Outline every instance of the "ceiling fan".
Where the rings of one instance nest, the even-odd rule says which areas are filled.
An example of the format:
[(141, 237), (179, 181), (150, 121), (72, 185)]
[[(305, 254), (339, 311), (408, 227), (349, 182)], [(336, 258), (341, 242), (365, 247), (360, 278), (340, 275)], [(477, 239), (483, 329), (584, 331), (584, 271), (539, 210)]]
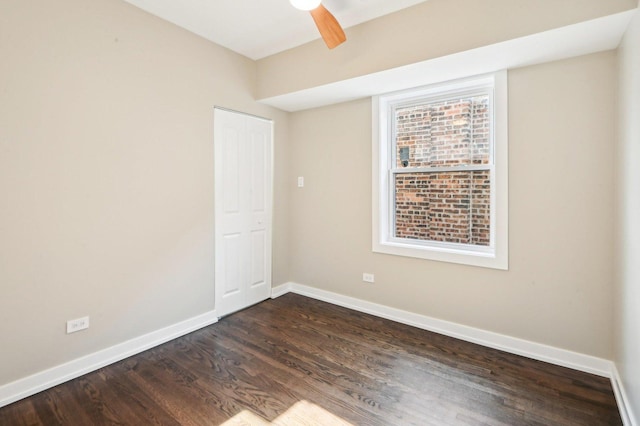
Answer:
[(346, 41), (346, 36), (341, 26), (333, 15), (322, 5), (321, 0), (290, 0), (291, 4), (298, 9), (309, 11), (325, 43), (330, 50)]

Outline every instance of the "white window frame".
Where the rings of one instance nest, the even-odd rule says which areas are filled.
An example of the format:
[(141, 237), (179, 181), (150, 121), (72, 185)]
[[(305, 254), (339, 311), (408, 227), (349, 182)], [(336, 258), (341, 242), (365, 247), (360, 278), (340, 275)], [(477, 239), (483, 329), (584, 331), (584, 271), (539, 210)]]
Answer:
[[(372, 100), (373, 145), (372, 182), (372, 215), (373, 219), (372, 234), (372, 248), (374, 252), (469, 265), (506, 270), (508, 269), (508, 105), (507, 70), (499, 72), (376, 96)], [(490, 245), (486, 247), (471, 245), (396, 238), (393, 234), (395, 210), (395, 204), (393, 188), (396, 172), (394, 134), (395, 107), (407, 105), (420, 101), (437, 101), (438, 98), (454, 96), (489, 88), (490, 110), (493, 114), (490, 126), (490, 136), (492, 140), (490, 153), (493, 157), (493, 164), (489, 166), (481, 165), (479, 169), (491, 169)], [(415, 168), (412, 172), (428, 171), (435, 172), (437, 168)], [(459, 168), (470, 171), (479, 168), (471, 165)]]

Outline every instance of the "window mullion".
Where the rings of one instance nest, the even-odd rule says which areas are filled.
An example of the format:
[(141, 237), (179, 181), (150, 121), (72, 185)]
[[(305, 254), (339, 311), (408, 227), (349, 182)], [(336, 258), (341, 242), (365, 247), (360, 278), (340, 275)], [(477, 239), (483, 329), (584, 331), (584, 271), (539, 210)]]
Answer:
[(491, 170), (494, 166), (491, 164), (483, 164), (479, 165), (469, 165), (449, 166), (435, 167), (395, 168), (391, 168), (390, 171), (397, 174), (402, 173), (438, 173), (447, 172), (470, 171), (474, 171)]

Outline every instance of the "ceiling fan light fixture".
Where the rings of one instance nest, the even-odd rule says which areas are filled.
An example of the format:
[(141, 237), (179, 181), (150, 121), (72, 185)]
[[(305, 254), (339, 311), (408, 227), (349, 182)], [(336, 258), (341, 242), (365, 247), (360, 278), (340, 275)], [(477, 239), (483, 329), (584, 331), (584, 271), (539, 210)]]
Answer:
[(315, 9), (321, 4), (321, 0), (290, 0), (291, 5), (300, 10), (309, 11)]

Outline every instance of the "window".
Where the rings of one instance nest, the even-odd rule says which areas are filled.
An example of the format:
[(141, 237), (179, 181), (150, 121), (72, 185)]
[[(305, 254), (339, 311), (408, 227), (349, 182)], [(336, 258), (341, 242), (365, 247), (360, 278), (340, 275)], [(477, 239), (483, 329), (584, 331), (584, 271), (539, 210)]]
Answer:
[(506, 70), (498, 73), (374, 97), (373, 102), (374, 140), (373, 159), (373, 251), (378, 252), (502, 269), (508, 269), (507, 103)]

